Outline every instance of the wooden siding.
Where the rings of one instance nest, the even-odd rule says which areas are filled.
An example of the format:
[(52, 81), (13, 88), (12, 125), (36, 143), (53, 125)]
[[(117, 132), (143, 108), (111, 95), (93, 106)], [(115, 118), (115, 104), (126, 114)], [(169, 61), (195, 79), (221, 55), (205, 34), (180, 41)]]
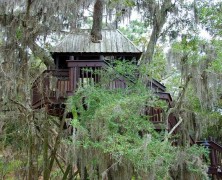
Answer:
[(103, 38), (100, 43), (93, 43), (91, 40), (90, 34), (90, 30), (80, 30), (80, 32), (75, 32), (66, 36), (61, 42), (51, 49), (52, 54), (53, 53), (79, 53), (77, 52), (84, 53), (134, 53), (141, 54), (142, 52), (126, 37), (118, 30), (102, 30), (102, 36)]

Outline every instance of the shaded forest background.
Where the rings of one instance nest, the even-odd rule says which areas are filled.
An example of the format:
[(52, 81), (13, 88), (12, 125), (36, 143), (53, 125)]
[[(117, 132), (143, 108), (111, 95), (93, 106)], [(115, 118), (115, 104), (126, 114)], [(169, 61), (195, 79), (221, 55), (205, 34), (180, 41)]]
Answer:
[[(222, 88), (222, 66), (221, 39), (222, 3), (215, 1), (195, 0), (191, 1), (181, 0), (148, 0), (144, 1), (124, 0), (110, 1), (72, 0), (47, 2), (40, 0), (2, 0), (0, 4), (0, 126), (0, 178), (5, 179), (79, 179), (131, 179), (207, 179), (206, 171), (207, 165), (201, 155), (206, 153), (205, 149), (190, 145), (190, 135), (195, 141), (213, 136), (221, 144), (222, 128), (222, 106), (221, 102)], [(63, 117), (62, 121), (46, 114), (44, 108), (38, 111), (33, 111), (31, 107), (31, 89), (33, 81), (47, 68), (54, 68), (53, 60), (49, 53), (50, 47), (57, 43), (67, 34), (82, 28), (92, 28), (92, 24), (98, 23), (100, 19), (104, 21), (91, 32), (96, 41), (101, 40), (98, 27), (114, 29), (118, 27), (130, 39), (144, 51), (137, 67), (126, 64), (120, 64), (117, 70), (121, 72), (133, 73), (136, 68), (140, 73), (140, 82), (132, 87), (132, 92), (120, 92), (110, 93), (103, 89), (91, 88), (79, 91), (75, 98), (70, 99), (68, 103), (71, 110), (75, 110), (80, 98), (84, 95), (91, 97), (88, 101), (92, 108), (88, 114), (81, 111), (82, 119), (89, 117), (94, 120), (85, 124), (78, 121), (78, 115), (70, 122), (75, 129), (71, 136), (69, 130), (63, 130), (63, 123), (68, 120)], [(166, 115), (173, 112), (180, 121), (181, 133), (179, 139), (180, 146), (176, 147), (171, 146), (171, 134), (166, 132), (160, 135), (154, 132), (151, 124), (144, 124), (134, 107), (144, 104), (144, 99), (148, 100), (151, 105), (161, 104), (151, 93), (144, 90), (140, 83), (145, 82), (150, 78), (154, 78), (166, 85), (174, 100), (174, 108), (164, 110)], [(106, 127), (106, 122), (112, 122), (113, 127), (119, 126), (128, 127), (122, 136)], [(145, 127), (149, 132), (144, 138), (140, 139), (134, 134)], [(93, 141), (102, 134), (104, 138), (104, 143)], [(103, 18), (95, 12), (96, 6), (102, 11)], [(124, 104), (125, 109), (117, 112), (120, 102)], [(138, 122), (129, 127), (129, 122)], [(121, 123), (116, 120), (119, 118), (124, 119)], [(136, 13), (137, 19), (131, 20)], [(113, 111), (116, 116), (113, 121)], [(99, 106), (97, 102), (98, 97), (100, 101)], [(91, 128), (90, 133), (86, 130)]]

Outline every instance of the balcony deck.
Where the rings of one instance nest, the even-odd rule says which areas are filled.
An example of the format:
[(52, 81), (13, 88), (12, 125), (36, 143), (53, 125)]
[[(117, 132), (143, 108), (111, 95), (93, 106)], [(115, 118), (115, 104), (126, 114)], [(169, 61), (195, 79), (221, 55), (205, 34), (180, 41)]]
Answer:
[(37, 109), (42, 107), (46, 104), (59, 104), (64, 102), (64, 101), (67, 97), (67, 91), (68, 93), (70, 89), (69, 80), (69, 74), (68, 70), (46, 70), (37, 78), (33, 84), (32, 89), (32, 105), (33, 109)]

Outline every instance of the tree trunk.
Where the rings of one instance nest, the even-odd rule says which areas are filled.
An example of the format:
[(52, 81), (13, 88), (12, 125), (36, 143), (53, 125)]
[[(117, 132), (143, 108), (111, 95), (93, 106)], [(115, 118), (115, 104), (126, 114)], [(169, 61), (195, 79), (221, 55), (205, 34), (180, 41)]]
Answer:
[(154, 51), (156, 44), (161, 32), (163, 27), (166, 22), (167, 18), (167, 14), (173, 6), (171, 0), (165, 0), (160, 7), (159, 4), (154, 2), (152, 3), (155, 3), (155, 7), (152, 17), (153, 15), (153, 27), (150, 39), (146, 49), (146, 52), (143, 53), (141, 60), (140, 65), (145, 71), (144, 73), (140, 75), (140, 80), (142, 83), (143, 84), (147, 85), (148, 81), (152, 81), (153, 80), (149, 78), (148, 71), (149, 64), (151, 63), (153, 59)]
[(95, 5), (94, 3), (93, 19), (93, 23), (91, 33), (91, 38), (92, 42), (97, 43), (99, 43), (102, 38), (102, 32), (101, 34), (102, 24), (103, 12), (104, 0), (96, 0)]
[(147, 49), (145, 53), (143, 55), (142, 60), (142, 64), (147, 64), (151, 62), (153, 58), (154, 51), (156, 44), (161, 32), (163, 27), (166, 22), (167, 18), (167, 14), (173, 6), (171, 0), (165, 0), (162, 4), (160, 8), (158, 4), (155, 4), (155, 9), (153, 15), (153, 27), (150, 39), (146, 49)]

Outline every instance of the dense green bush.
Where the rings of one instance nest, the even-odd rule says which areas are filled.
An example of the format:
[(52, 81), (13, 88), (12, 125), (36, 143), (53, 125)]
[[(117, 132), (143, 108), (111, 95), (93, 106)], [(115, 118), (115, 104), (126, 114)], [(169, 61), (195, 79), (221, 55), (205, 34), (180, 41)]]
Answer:
[[(115, 70), (112, 68), (106, 71), (106, 80), (102, 81), (103, 83), (97, 86), (89, 86), (79, 89), (75, 94), (70, 101), (73, 117), (72, 124), (74, 128), (73, 141), (78, 153), (77, 155), (81, 160), (81, 168), (86, 167), (91, 178), (97, 174), (97, 176), (111, 173), (111, 171), (115, 171), (114, 176), (125, 178), (127, 177), (131, 178), (135, 176), (139, 178), (150, 177), (157, 179), (162, 179), (170, 177), (169, 173), (171, 168), (177, 165), (180, 152), (184, 151), (185, 155), (189, 150), (177, 147), (171, 145), (172, 142), (164, 141), (165, 132), (161, 133), (156, 132), (153, 125), (149, 120), (148, 116), (143, 115), (144, 107), (160, 107), (166, 111), (168, 108), (164, 102), (159, 100), (151, 91), (143, 86), (138, 82), (133, 83), (129, 81), (128, 88), (124, 89), (116, 89), (110, 90), (103, 82), (107, 83), (113, 79), (113, 75), (109, 76)], [(185, 158), (181, 159), (182, 162), (187, 161), (191, 161), (192, 157), (199, 156), (204, 152), (202, 148), (195, 147), (195, 154), (191, 154)], [(124, 74), (125, 70), (118, 63), (116, 67), (118, 68), (118, 74), (125, 77), (133, 77), (128, 74)], [(195, 168), (200, 169), (196, 164), (192, 164), (192, 169), (193, 173)], [(197, 170), (195, 172), (201, 172)]]

